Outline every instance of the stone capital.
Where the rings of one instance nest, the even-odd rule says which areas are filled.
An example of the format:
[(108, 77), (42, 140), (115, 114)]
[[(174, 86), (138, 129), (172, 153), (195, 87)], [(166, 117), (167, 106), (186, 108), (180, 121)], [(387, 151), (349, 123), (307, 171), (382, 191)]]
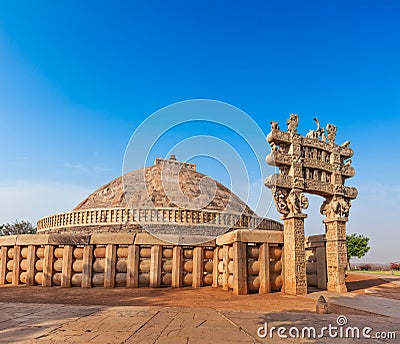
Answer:
[(326, 223), (337, 222), (348, 222), (348, 217), (328, 217), (330, 218), (325, 218), (322, 222), (326, 224)]
[(296, 219), (304, 219), (308, 217), (308, 215), (307, 214), (299, 213), (290, 213), (287, 215), (281, 216), (282, 221), (283, 220)]

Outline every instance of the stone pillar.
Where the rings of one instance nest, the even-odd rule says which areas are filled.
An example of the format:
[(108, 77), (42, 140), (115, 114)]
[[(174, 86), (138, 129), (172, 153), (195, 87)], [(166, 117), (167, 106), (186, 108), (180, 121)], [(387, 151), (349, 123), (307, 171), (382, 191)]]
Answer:
[(308, 216), (301, 213), (292, 213), (283, 218), (284, 222), (284, 241), (285, 253), (283, 258), (284, 260), (285, 271), (284, 280), (284, 292), (293, 295), (298, 295), (307, 294), (307, 279), (306, 270), (305, 247), (304, 224), (304, 219)]
[(7, 262), (8, 258), (7, 253), (8, 248), (4, 246), (2, 246), (0, 252), (0, 285), (4, 285), (6, 282), (7, 266)]
[(178, 288), (182, 286), (182, 271), (183, 253), (182, 246), (174, 246), (173, 248), (172, 269), (172, 276), (171, 287), (176, 288)]
[(62, 265), (61, 286), (67, 288), (71, 287), (72, 264), (73, 262), (73, 251), (74, 247), (71, 245), (65, 245), (64, 248), (63, 252)]
[(236, 295), (244, 295), (248, 293), (247, 276), (247, 244), (244, 242), (234, 242), (233, 245), (233, 293)]
[(337, 219), (339, 218), (330, 219), (328, 218), (324, 220), (326, 228), (326, 260), (328, 277), (327, 290), (342, 293), (347, 291), (345, 283), (345, 272), (347, 264), (347, 255), (346, 232), (346, 226), (347, 218)]
[(161, 286), (161, 272), (162, 250), (162, 246), (158, 245), (155, 245), (151, 247), (151, 252), (150, 273), (150, 287), (156, 288)]
[(271, 292), (270, 277), (270, 262), (269, 245), (268, 243), (264, 243), (260, 245), (259, 250), (259, 263), (260, 269), (259, 273), (260, 283), (259, 293), (262, 294), (269, 293)]
[(117, 258), (116, 249), (116, 245), (110, 244), (109, 243), (106, 247), (105, 263), (104, 278), (104, 287), (107, 288), (114, 288), (115, 286), (116, 263), (116, 256)]
[(44, 249), (44, 253), (43, 272), (43, 277), (42, 286), (45, 287), (51, 287), (52, 285), (53, 268), (54, 256), (54, 246), (50, 245), (46, 245)]
[(82, 276), (82, 280), (81, 287), (84, 288), (91, 288), (92, 286), (92, 276), (93, 256), (93, 246), (91, 245), (85, 245), (83, 249), (83, 261)]
[(192, 283), (192, 287), (197, 288), (202, 286), (203, 284), (203, 274), (204, 276), (203, 269), (203, 264), (204, 266), (203, 259), (203, 248), (201, 247), (195, 247), (193, 250), (193, 273), (192, 277), (193, 277)]
[(36, 259), (36, 246), (32, 245), (28, 245), (27, 264), (27, 274), (26, 285), (29, 286), (33, 286), (35, 283), (35, 275), (36, 271), (35, 267)]
[(322, 290), (326, 290), (327, 288), (327, 277), (326, 266), (327, 268), (326, 261), (326, 251), (325, 246), (321, 246), (316, 248), (317, 269), (317, 287)]
[(20, 266), (21, 258), (21, 246), (17, 245), (15, 246), (14, 247), (14, 251), (13, 266), (12, 283), (13, 285), (17, 285), (20, 284), (20, 276), (21, 270)]
[(139, 246), (137, 245), (129, 245), (128, 248), (127, 274), (127, 281), (126, 286), (132, 288), (137, 288), (138, 286), (139, 274)]
[(230, 273), (228, 268), (229, 260), (229, 245), (223, 245), (223, 282), (222, 289), (226, 291), (229, 290), (229, 285), (228, 281), (229, 275)]
[(213, 280), (212, 287), (216, 288), (219, 287), (218, 280), (219, 273), (218, 269), (219, 261), (219, 253), (222, 248), (218, 247), (215, 247), (213, 257), (213, 273), (212, 271), (213, 276)]

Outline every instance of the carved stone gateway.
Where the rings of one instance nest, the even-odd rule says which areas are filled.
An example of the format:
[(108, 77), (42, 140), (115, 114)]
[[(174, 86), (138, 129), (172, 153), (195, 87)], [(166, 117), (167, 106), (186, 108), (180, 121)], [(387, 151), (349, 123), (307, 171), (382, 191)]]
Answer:
[(291, 114), (286, 123), (288, 128), (287, 132), (281, 131), (277, 122), (271, 122), (271, 132), (267, 135), (267, 140), (271, 147), (271, 152), (266, 158), (267, 164), (279, 167), (279, 173), (267, 177), (264, 183), (272, 192), (276, 208), (282, 215), (284, 226), (284, 291), (289, 294), (307, 294), (307, 284), (304, 239), (304, 219), (308, 216), (302, 213), (302, 209), (308, 209), (308, 201), (304, 193), (319, 195), (325, 198), (320, 210), (321, 214), (325, 215), (326, 239), (327, 287), (328, 291), (347, 292), (344, 279), (347, 261), (346, 228), (352, 199), (356, 198), (358, 193), (356, 188), (343, 185), (346, 179), (354, 176), (355, 171), (351, 164), (351, 158), (355, 152), (349, 147), (349, 140), (340, 145), (335, 143), (337, 127), (331, 124), (327, 124), (325, 129), (321, 127), (319, 121), (314, 117), (318, 129), (309, 131), (306, 136), (298, 135), (297, 130), (299, 118), (297, 114)]

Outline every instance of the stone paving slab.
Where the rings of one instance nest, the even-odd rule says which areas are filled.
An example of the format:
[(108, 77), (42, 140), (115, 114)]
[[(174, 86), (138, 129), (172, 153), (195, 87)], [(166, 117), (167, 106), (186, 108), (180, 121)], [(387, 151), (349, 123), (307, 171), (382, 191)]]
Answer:
[(372, 314), (400, 319), (400, 300), (391, 299), (369, 295), (347, 293), (345, 294), (323, 291), (313, 292), (306, 295), (304, 297), (316, 300), (321, 296), (324, 296), (328, 303), (333, 303), (337, 305), (361, 311)]
[[(261, 312), (203, 308), (124, 306), (85, 306), (6, 303), (0, 303), (0, 326), (0, 343), (130, 343), (171, 343), (175, 344), (186, 343), (325, 343), (341, 344), (350, 342), (345, 338), (323, 338), (319, 339), (297, 338), (280, 338), (275, 331), (272, 338), (260, 338), (257, 334), (258, 328), (285, 327), (287, 331), (294, 326), (300, 329), (314, 325), (317, 331), (330, 324), (337, 326), (337, 314), (320, 315), (312, 313), (278, 312)], [(396, 337), (400, 338), (399, 328), (400, 318), (367, 316), (347, 315), (348, 326), (371, 327), (375, 331), (395, 331)], [(351, 339), (351, 343), (397, 343), (399, 340)]]
[[(223, 313), (232, 321), (240, 325), (243, 330), (251, 334), (256, 334), (257, 329), (266, 323), (269, 331), (272, 327), (284, 327), (288, 330), (284, 333), (289, 337), (288, 332), (291, 327), (297, 327), (300, 331), (306, 327), (315, 327), (317, 336), (322, 328), (330, 325), (338, 327), (337, 322), (338, 314), (328, 314), (324, 315), (305, 313), (265, 313), (259, 316), (255, 319), (253, 314), (246, 312), (235, 312), (227, 311)], [(399, 325), (398, 319), (378, 317), (352, 315), (348, 315), (346, 318), (347, 323), (344, 327), (344, 334), (347, 327), (358, 327), (362, 330), (366, 326), (373, 328), (371, 334), (375, 334), (377, 331), (396, 332), (396, 339), (390, 340), (367, 339), (363, 338), (357, 339), (341, 338), (339, 333), (336, 338), (329, 338), (326, 330), (325, 336), (319, 339), (297, 338), (280, 338), (275, 330), (271, 339), (268, 335), (265, 339), (260, 339), (256, 336), (257, 342), (266, 343), (336, 343), (385, 343), (387, 344), (399, 342), (400, 331), (397, 330)], [(257, 325), (255, 325), (255, 320), (257, 320)]]
[(73, 320), (82, 318), (98, 311), (100, 307), (94, 306), (71, 306), (56, 304), (51, 305), (47, 304), (37, 304), (7, 303), (0, 303), (0, 343), (28, 342), (47, 334), (56, 329), (69, 320)]

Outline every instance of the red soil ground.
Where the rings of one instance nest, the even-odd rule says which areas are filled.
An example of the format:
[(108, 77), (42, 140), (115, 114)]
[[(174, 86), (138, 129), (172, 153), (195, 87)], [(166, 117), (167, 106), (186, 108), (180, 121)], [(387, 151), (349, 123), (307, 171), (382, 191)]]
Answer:
[[(346, 284), (349, 292), (353, 293), (368, 294), (376, 296), (400, 300), (400, 286), (396, 284), (388, 282), (380, 278), (373, 275), (366, 275), (353, 273), (349, 273), (346, 279)], [(390, 278), (394, 276), (386, 276)]]
[[(301, 312), (315, 312), (315, 301), (302, 297), (291, 296), (280, 293), (274, 293), (263, 295), (255, 294), (236, 296), (232, 293), (210, 287), (196, 289), (188, 288), (175, 289), (167, 288), (154, 289), (146, 288), (133, 289), (121, 288), (108, 289), (100, 288), (93, 288), (89, 289), (52, 287), (52, 288), (17, 286), (1, 286), (0, 291), (0, 302), (33, 303), (50, 303), (92, 305), (125, 306), (131, 305), (138, 306), (192, 307), (199, 308), (210, 308), (255, 311), (282, 312), (286, 311)], [(364, 276), (350, 273), (346, 280), (349, 291), (353, 293), (365, 293), (365, 289), (377, 291), (371, 295), (396, 299), (400, 299), (400, 286), (369, 275)]]

